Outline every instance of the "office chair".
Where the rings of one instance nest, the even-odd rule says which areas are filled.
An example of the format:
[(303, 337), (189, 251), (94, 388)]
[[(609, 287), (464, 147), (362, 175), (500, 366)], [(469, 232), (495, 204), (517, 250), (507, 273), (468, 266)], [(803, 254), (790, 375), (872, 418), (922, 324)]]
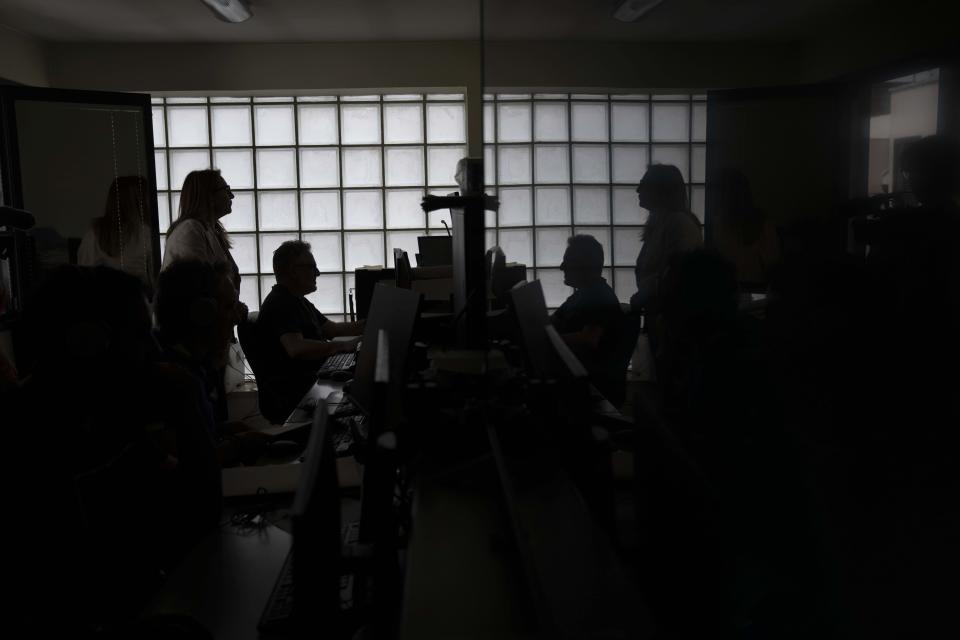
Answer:
[(257, 373), (262, 363), (263, 353), (262, 340), (257, 322), (259, 313), (250, 311), (246, 321), (237, 324), (237, 336), (246, 359), (249, 363), (257, 382), (258, 392), (258, 403), (261, 415), (273, 424), (283, 424), (287, 417), (279, 408), (279, 403), (273, 398), (268, 385), (263, 384), (263, 378)]

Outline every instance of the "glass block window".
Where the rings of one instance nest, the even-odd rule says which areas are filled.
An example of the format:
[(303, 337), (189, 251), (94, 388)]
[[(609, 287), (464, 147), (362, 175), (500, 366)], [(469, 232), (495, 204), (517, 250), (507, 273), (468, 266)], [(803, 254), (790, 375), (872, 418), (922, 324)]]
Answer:
[(311, 243), (320, 272), (317, 291), (309, 297), (319, 310), (338, 321), (348, 312), (347, 293), (353, 286), (353, 269), (366, 265), (393, 266), (392, 247), (415, 251), (418, 234), (445, 233), (441, 221), (450, 218), (446, 212), (435, 212), (427, 219), (419, 205), (425, 193), (445, 194), (455, 189), (454, 172), (456, 162), (466, 154), (466, 124), (463, 94), (388, 94), (355, 96), (264, 97), (215, 96), (182, 98), (153, 98), (153, 122), (162, 250), (169, 225), (178, 215), (179, 193), (185, 176), (194, 169), (219, 168), (235, 194), (232, 213), (222, 219), (233, 241), (232, 253), (241, 271), (241, 299), (255, 311), (274, 283), (272, 252), (285, 240), (299, 238)]
[(687, 180), (691, 209), (703, 223), (706, 125), (706, 97), (702, 95), (487, 94), (484, 109), (485, 174), (488, 193), (498, 195), (501, 205), (499, 212), (487, 214), (486, 245), (499, 244), (509, 260), (528, 264), (530, 277), (541, 279), (548, 306), (555, 309), (573, 291), (564, 285), (560, 265), (568, 237), (575, 233), (592, 234), (604, 247), (606, 266), (604, 276), (625, 303), (635, 291), (633, 267), (642, 245), (641, 235), (648, 213), (638, 207), (635, 189), (649, 163), (675, 164)]

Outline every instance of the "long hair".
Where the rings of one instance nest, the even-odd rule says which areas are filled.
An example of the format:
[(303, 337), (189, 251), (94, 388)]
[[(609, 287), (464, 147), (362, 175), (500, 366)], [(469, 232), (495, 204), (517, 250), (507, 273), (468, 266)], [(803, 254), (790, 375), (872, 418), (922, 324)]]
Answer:
[[(670, 215), (689, 214), (690, 210), (687, 194), (687, 188), (681, 172), (676, 166), (667, 164), (650, 164), (641, 180), (642, 186), (648, 193), (653, 204), (651, 209), (666, 212)], [(651, 218), (647, 224), (651, 226), (660, 222)], [(641, 240), (646, 234), (646, 228), (641, 234)]]
[(189, 219), (196, 219), (213, 230), (224, 251), (230, 250), (231, 245), (227, 232), (218, 218), (214, 205), (215, 194), (219, 185), (220, 172), (217, 168), (191, 171), (184, 180), (180, 197), (178, 218), (171, 226), (168, 233), (172, 233), (175, 228), (183, 221)]
[(145, 177), (137, 175), (117, 177), (111, 184), (105, 204), (103, 216), (95, 220), (93, 224), (100, 249), (110, 257), (119, 257), (121, 250), (121, 243), (130, 241), (141, 233), (141, 228), (145, 224), (146, 208), (145, 199), (149, 193)]

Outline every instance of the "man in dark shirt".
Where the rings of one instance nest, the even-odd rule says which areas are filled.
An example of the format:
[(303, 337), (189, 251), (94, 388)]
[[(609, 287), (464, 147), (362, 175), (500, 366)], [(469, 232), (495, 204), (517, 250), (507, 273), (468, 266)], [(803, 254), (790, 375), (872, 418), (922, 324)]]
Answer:
[(260, 308), (258, 326), (263, 361), (257, 374), (260, 391), (271, 399), (273, 417), (278, 418), (289, 414), (314, 382), (318, 368), (329, 355), (355, 350), (358, 340), (332, 341), (335, 336), (359, 336), (363, 330), (363, 322), (341, 323), (328, 320), (305, 296), (316, 290), (316, 279), (319, 274), (308, 243), (300, 241), (286, 241), (273, 254), (273, 264), (278, 283), (267, 296)]
[(553, 313), (552, 323), (588, 371), (592, 382), (614, 405), (623, 401), (626, 358), (619, 358), (618, 352), (625, 327), (625, 317), (616, 294), (601, 275), (604, 258), (602, 245), (591, 235), (575, 235), (568, 240), (568, 246), (561, 265), (565, 284), (574, 288), (575, 292)]

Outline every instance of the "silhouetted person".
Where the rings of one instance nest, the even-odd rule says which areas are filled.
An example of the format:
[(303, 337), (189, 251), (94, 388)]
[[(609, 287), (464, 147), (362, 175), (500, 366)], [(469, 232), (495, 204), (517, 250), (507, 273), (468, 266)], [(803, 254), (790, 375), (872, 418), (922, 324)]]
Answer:
[(203, 385), (206, 401), (203, 405), (204, 411), (210, 411), (209, 435), (217, 444), (217, 451), (221, 463), (228, 466), (239, 460), (252, 461), (266, 440), (265, 436), (249, 429), (242, 423), (228, 423), (216, 417), (215, 407), (218, 401), (220, 373), (227, 362), (229, 345), (237, 319), (237, 299), (226, 265), (191, 261), (180, 261), (174, 263), (161, 273), (156, 296), (156, 315), (165, 361), (181, 368)]
[(102, 216), (93, 220), (89, 229), (81, 241), (78, 251), (78, 264), (85, 266), (105, 265), (138, 276), (151, 290), (154, 284), (153, 246), (150, 228), (150, 209), (146, 204), (150, 191), (143, 176), (122, 176), (111, 182)]
[(575, 291), (554, 313), (551, 322), (586, 368), (594, 385), (616, 406), (623, 402), (626, 369), (619, 365), (616, 351), (625, 320), (618, 298), (602, 275), (604, 258), (603, 247), (592, 235), (576, 235), (569, 238), (561, 267), (566, 285), (573, 287)]
[(55, 270), (27, 305), (23, 327), (36, 359), (10, 410), (4, 409), (10, 482), (31, 482), (14, 496), (13, 511), (29, 525), (29, 533), (21, 537), (12, 566), (14, 579), (27, 600), (15, 603), (16, 616), (38, 636), (42, 630), (59, 631), (62, 637), (75, 637), (97, 626), (106, 626), (136, 614), (161, 582), (163, 570), (169, 570), (199, 535), (217, 524), (220, 513), (220, 472), (202, 415), (196, 411), (201, 391), (191, 380), (155, 362), (157, 347), (151, 335), (151, 320), (142, 282), (134, 276), (106, 267), (64, 267)]
[(766, 216), (765, 212), (755, 206), (748, 180), (742, 172), (732, 169), (726, 169), (721, 172), (718, 188), (719, 211), (714, 231), (714, 238), (717, 250), (735, 265), (739, 282), (751, 284), (767, 283), (771, 269), (780, 259), (779, 235)]
[(262, 363), (256, 377), (261, 393), (271, 398), (271, 415), (266, 417), (272, 421), (283, 421), (315, 381), (317, 371), (324, 360), (334, 354), (354, 351), (359, 340), (333, 341), (333, 337), (361, 335), (364, 325), (363, 321), (350, 323), (330, 321), (305, 297), (316, 290), (316, 279), (319, 274), (309, 243), (299, 241), (286, 241), (273, 254), (273, 266), (278, 282), (264, 300), (259, 311), (258, 332), (262, 354)]

